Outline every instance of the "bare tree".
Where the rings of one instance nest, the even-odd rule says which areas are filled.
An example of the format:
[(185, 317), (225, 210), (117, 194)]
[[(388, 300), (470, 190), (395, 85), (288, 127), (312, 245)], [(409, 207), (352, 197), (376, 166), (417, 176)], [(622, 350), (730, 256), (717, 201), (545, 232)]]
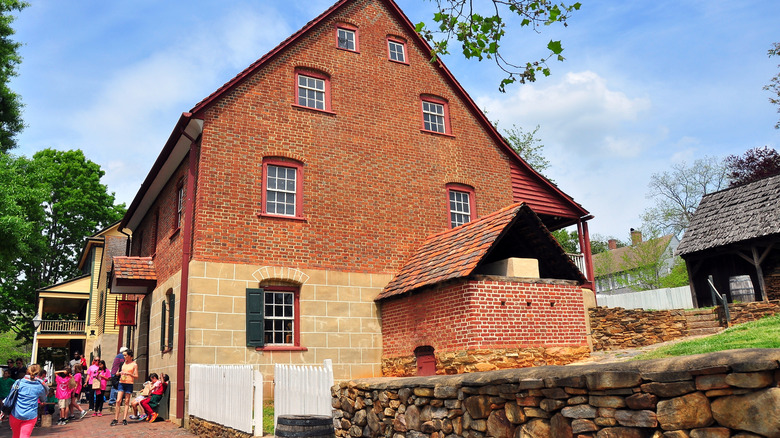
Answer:
[(655, 205), (645, 210), (642, 216), (643, 224), (643, 229), (659, 235), (668, 234), (679, 235), (687, 226), (701, 199), (705, 194), (725, 188), (726, 182), (726, 169), (721, 160), (714, 157), (704, 157), (693, 162), (690, 168), (685, 162), (674, 165), (669, 171), (652, 174), (649, 186), (649, 191), (645, 197), (655, 200)]

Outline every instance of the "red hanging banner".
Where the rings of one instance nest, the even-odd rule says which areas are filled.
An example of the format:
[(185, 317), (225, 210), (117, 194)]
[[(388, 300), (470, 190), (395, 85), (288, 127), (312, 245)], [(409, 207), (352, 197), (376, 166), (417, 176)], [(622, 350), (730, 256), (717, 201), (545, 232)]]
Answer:
[(135, 319), (136, 311), (136, 301), (124, 300), (117, 300), (117, 317), (116, 326), (132, 326), (136, 325)]

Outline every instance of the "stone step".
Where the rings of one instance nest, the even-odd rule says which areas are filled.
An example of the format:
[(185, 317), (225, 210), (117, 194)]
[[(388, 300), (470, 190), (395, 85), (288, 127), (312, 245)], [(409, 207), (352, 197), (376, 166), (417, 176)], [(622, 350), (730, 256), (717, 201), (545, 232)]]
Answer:
[(720, 321), (716, 320), (711, 321), (704, 321), (688, 322), (688, 329), (711, 328), (721, 328)]
[(716, 314), (717, 308), (711, 308), (709, 309), (698, 309), (686, 310), (685, 313), (687, 315), (691, 315), (712, 314)]
[(711, 328), (706, 328), (688, 329), (688, 336), (695, 336), (708, 335), (720, 333), (724, 329), (721, 327), (715, 327)]
[(703, 314), (699, 315), (686, 315), (686, 319), (690, 324), (690, 322), (711, 321), (717, 321), (718, 319), (718, 315), (714, 314)]

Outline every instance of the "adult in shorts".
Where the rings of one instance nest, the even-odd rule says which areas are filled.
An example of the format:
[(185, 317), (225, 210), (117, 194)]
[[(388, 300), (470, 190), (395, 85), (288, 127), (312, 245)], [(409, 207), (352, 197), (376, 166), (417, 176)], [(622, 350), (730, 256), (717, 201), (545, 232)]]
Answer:
[(138, 367), (134, 359), (132, 350), (128, 349), (123, 354), (125, 361), (119, 372), (119, 382), (117, 390), (117, 402), (115, 418), (110, 425), (114, 426), (118, 424), (121, 407), (124, 401), (125, 406), (122, 424), (127, 426), (128, 413), (130, 409), (130, 403), (133, 390), (133, 384), (138, 375)]

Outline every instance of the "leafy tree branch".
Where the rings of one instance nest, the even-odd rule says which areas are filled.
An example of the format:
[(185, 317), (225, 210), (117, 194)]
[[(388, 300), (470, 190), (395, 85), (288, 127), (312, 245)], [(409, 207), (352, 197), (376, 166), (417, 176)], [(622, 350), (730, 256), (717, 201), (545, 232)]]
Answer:
[(432, 19), (439, 25), (434, 29), (429, 29), (423, 21), (416, 25), (416, 31), (431, 44), (433, 59), (450, 53), (449, 43), (453, 39), (460, 43), (462, 52), (466, 59), (476, 58), (477, 60), (492, 59), (500, 69), (506, 73), (506, 77), (500, 82), (499, 90), (504, 92), (506, 86), (515, 82), (523, 83), (536, 81), (538, 72), (548, 77), (551, 73), (547, 62), (552, 59), (563, 61), (561, 41), (551, 41), (547, 44), (548, 54), (539, 60), (524, 62), (513, 61), (503, 55), (501, 44), (507, 30), (507, 16), (515, 15), (520, 18), (520, 27), (527, 27), (538, 33), (542, 27), (558, 23), (567, 26), (570, 15), (582, 6), (579, 2), (570, 4), (553, 2), (548, 0), (493, 0), (486, 2), (488, 11), (484, 13), (475, 11), (475, 0), (436, 0), (437, 10)]

